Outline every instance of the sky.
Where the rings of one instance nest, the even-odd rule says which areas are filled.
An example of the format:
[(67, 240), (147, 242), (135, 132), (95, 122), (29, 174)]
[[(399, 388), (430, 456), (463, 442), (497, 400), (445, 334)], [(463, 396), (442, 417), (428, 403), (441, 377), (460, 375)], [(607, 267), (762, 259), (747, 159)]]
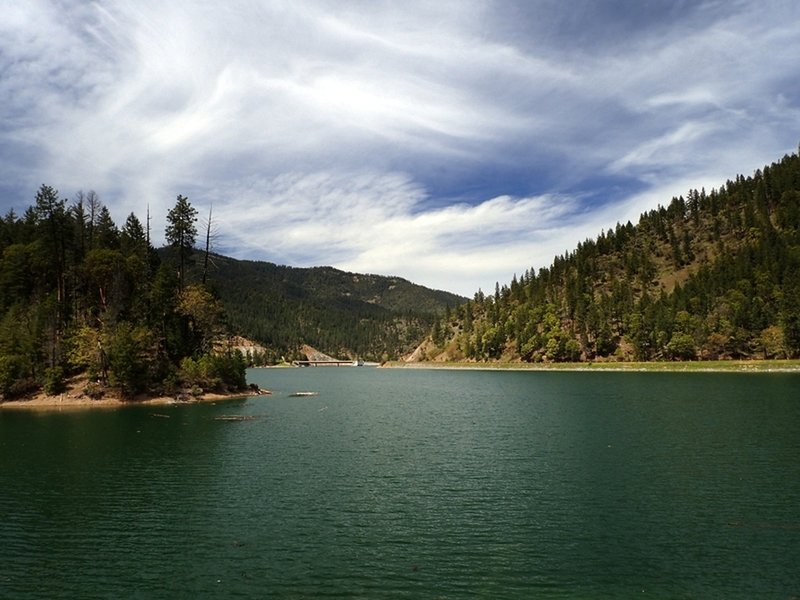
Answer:
[(469, 296), (510, 282), (513, 275), (551, 265), (553, 257), (600, 233), (694, 188), (710, 189), (797, 151), (800, 133), (800, 4), (794, 0), (619, 0), (436, 0), (171, 0), (0, 0), (0, 211), (24, 212), (43, 183), (71, 202), (79, 191), (94, 190), (119, 226), (132, 211), (144, 222), (149, 206), (153, 242), (162, 244), (167, 212), (181, 193), (199, 210), (201, 228), (210, 210), (218, 253), (300, 267), (329, 265), (352, 272), (399, 276), (427, 286)]

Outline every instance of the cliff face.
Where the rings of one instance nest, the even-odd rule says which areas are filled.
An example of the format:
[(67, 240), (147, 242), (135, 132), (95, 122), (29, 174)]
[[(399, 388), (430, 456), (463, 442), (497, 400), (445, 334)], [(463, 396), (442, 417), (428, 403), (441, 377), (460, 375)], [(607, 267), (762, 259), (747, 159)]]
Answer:
[(243, 336), (235, 335), (225, 340), (224, 343), (219, 344), (220, 346), (224, 346), (224, 348), (237, 351), (244, 355), (267, 352), (267, 348), (260, 344)]
[(308, 361), (316, 362), (321, 361), (334, 361), (338, 360), (343, 357), (336, 358), (322, 352), (308, 345), (303, 345), (299, 351), (305, 356)]

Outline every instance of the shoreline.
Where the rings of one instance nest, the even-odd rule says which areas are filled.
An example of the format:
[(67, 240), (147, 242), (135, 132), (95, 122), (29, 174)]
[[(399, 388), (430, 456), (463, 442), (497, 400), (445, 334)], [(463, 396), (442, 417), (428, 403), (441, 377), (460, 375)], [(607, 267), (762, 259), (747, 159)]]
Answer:
[(30, 398), (6, 401), (0, 402), (0, 410), (8, 409), (33, 410), (74, 410), (104, 408), (119, 408), (133, 406), (149, 406), (188, 405), (246, 398), (267, 395), (263, 390), (258, 393), (248, 390), (224, 393), (216, 392), (207, 392), (190, 400), (179, 400), (172, 396), (165, 396), (151, 397), (144, 395), (140, 395), (131, 399), (124, 399), (117, 394), (109, 393), (100, 399), (94, 400), (81, 393), (74, 390), (69, 390), (62, 394), (51, 396), (41, 392)]
[(381, 368), (464, 370), (500, 370), (578, 372), (682, 372), (715, 373), (729, 372), (738, 373), (800, 373), (800, 360), (733, 360), (729, 361), (622, 362), (564, 363), (538, 363), (504, 362), (485, 363), (477, 362), (413, 362), (391, 361), (384, 364)]

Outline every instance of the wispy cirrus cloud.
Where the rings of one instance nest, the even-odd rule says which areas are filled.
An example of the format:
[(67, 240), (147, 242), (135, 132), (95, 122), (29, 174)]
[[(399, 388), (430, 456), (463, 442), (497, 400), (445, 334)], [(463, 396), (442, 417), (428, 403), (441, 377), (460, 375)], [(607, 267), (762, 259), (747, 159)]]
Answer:
[(256, 258), (269, 254), (278, 261), (301, 266), (334, 263), (348, 270), (373, 273), (400, 273), (411, 264), (417, 271), (416, 281), (431, 286), (475, 291), (491, 278), (498, 262), (517, 259), (521, 265), (540, 254), (536, 247), (551, 241), (580, 218), (574, 214), (576, 203), (569, 198), (536, 197), (528, 198), (496, 197), (477, 204), (461, 203), (426, 209), (427, 196), (424, 190), (403, 174), (322, 172), (311, 174), (290, 173), (272, 181), (256, 180), (226, 191), (214, 190), (214, 196), (236, 197), (237, 201), (213, 209), (231, 249), (247, 248), (246, 255)]
[(396, 275), (469, 295), (532, 267), (543, 266), (579, 241), (693, 187), (711, 187), (795, 148), (800, 135), (800, 82), (795, 65), (800, 50), (799, 9), (789, 2), (655, 2), (627, 9), (581, 0), (566, 7), (560, 2), (409, 2), (403, 3), (247, 1), (185, 3), (34, 0), (4, 5), (0, 33), (0, 204), (23, 208), (43, 181), (69, 196), (79, 189), (95, 189), (120, 223), (129, 211), (163, 216), (180, 192), (203, 210), (212, 203), (225, 250), (235, 255), (300, 265), (321, 264)]

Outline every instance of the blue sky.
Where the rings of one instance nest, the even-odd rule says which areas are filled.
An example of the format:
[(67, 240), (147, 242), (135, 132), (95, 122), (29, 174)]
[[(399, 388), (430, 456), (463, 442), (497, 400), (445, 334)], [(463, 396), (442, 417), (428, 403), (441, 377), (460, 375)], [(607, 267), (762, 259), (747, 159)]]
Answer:
[(402, 276), (419, 283), (468, 295), (511, 281), (512, 274), (551, 264), (552, 257), (599, 233), (695, 187), (708, 189), (795, 151), (800, 140), (800, 4), (793, 0), (633, 1), (313, 1), (87, 1), (0, 0), (0, 210), (23, 212), (44, 182), (71, 200), (79, 190), (95, 190), (119, 225), (131, 211), (143, 219), (149, 204), (155, 242), (163, 240), (164, 216), (181, 192), (205, 215), (213, 204), (218, 252), (295, 266), (329, 265), (352, 271)]

